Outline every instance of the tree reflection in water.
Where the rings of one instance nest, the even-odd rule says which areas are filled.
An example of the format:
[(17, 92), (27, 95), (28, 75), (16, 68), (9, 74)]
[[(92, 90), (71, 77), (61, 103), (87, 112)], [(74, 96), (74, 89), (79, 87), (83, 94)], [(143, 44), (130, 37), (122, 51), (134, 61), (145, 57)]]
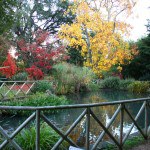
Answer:
[[(118, 91), (103, 90), (96, 92), (81, 93), (77, 95), (73, 95), (69, 96), (67, 95), (68, 99), (70, 99), (76, 104), (96, 103), (112, 101), (123, 100), (139, 98), (144, 97), (148, 97), (148, 94), (141, 95), (137, 94), (135, 94), (123, 91)], [(49, 115), (47, 115), (47, 117), (65, 132), (70, 126), (78, 117), (83, 111), (83, 109), (69, 109), (67, 110), (61, 111), (61, 113)], [(117, 109), (119, 105), (110, 105), (112, 106), (99, 107), (95, 107), (91, 109), (97, 117), (105, 126), (108, 125), (108, 124), (114, 113)], [(83, 147), (85, 143), (86, 139), (85, 140), (86, 122), (86, 115), (75, 128), (69, 135), (71, 139), (77, 143), (80, 147)], [(0, 123), (2, 127), (9, 131), (14, 131), (19, 125), (25, 118), (20, 118), (16, 116), (6, 117), (2, 117), (1, 115), (0, 119), (1, 117)], [(90, 120), (90, 142), (91, 144), (95, 142), (97, 138), (103, 130), (102, 129), (99, 125), (93, 118), (91, 115)], [(110, 127), (109, 130), (115, 138), (119, 137), (120, 131), (120, 114), (118, 114), (118, 115), (113, 123)], [(141, 104), (142, 103), (130, 103), (132, 104), (127, 104), (126, 106), (133, 117), (135, 117), (140, 108)], [(131, 119), (129, 117), (126, 113), (124, 113), (124, 117), (123, 132), (126, 133), (129, 129), (132, 123)], [(144, 112), (138, 120), (138, 122), (139, 126), (143, 128), (144, 126)], [(110, 140), (108, 135), (106, 133), (102, 140)], [(135, 127), (134, 126), (131, 133), (135, 132), (137, 131)], [(148, 112), (149, 114), (150, 116), (150, 112)], [(14, 122), (15, 119), (15, 124)]]

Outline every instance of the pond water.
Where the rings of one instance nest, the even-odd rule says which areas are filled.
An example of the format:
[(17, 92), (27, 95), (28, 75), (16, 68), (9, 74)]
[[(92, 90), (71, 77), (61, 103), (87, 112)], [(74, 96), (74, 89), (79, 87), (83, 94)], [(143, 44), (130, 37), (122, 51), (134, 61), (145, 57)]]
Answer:
[[(84, 93), (67, 95), (66, 97), (71, 100), (74, 104), (82, 104), (93, 103), (106, 102), (122, 100), (126, 100), (138, 98), (142, 98), (149, 97), (150, 95), (147, 93), (141, 94), (137, 94), (129, 92), (124, 91), (104, 90), (99, 90), (101, 91), (93, 92), (88, 92)], [(69, 127), (77, 118), (83, 111), (83, 109), (71, 109), (69, 110), (65, 110), (57, 114), (49, 115), (48, 114), (48, 118), (52, 121), (59, 127), (66, 131)], [(105, 125), (107, 125), (115, 111), (116, 111), (117, 107), (118, 106), (111, 106), (101, 107), (97, 107), (92, 110), (96, 115), (103, 123)], [(12, 131), (15, 130), (18, 125), (23, 120), (25, 120), (25, 118), (20, 118), (16, 116), (6, 117), (2, 117), (1, 115), (0, 124), (4, 129), (8, 131)], [(85, 133), (85, 128), (86, 118), (83, 118), (81, 121), (69, 136), (76, 142), (80, 141), (80, 139)], [(96, 137), (101, 133), (102, 129), (103, 128), (99, 127), (98, 123), (91, 118), (90, 129), (90, 135), (91, 143), (95, 141)], [(109, 129), (113, 135), (117, 137), (119, 136), (120, 126), (120, 117), (118, 116), (115, 120), (114, 122)], [(126, 106), (131, 114), (135, 117), (141, 106), (141, 103), (135, 103), (133, 104), (127, 104)], [(130, 118), (126, 113), (124, 117), (123, 132), (125, 133), (128, 131), (132, 123), (131, 119)], [(143, 127), (144, 129), (144, 111), (140, 118), (139, 116), (138, 123), (142, 129)], [(137, 131), (136, 127), (134, 127), (131, 133), (133, 133)], [(107, 134), (104, 138), (104, 139), (108, 140), (108, 138)], [(149, 114), (150, 116), (150, 111)]]
[[(76, 94), (67, 95), (67, 98), (73, 100), (74, 103), (82, 104), (91, 103), (97, 103), (103, 101), (108, 102), (122, 100), (127, 100), (131, 99), (142, 98), (149, 97), (150, 95), (150, 93), (145, 93), (139, 94), (125, 91), (113, 90), (111, 90), (107, 89), (109, 90), (104, 89), (106, 90), (101, 90), (93, 92), (89, 92)], [(98, 99), (95, 99), (91, 97), (98, 97)]]

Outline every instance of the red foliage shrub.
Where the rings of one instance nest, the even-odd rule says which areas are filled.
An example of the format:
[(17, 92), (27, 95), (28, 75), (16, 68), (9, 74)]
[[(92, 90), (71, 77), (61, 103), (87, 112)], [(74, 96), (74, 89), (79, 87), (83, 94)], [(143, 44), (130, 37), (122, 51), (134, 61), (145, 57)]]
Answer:
[[(64, 46), (60, 45), (59, 40), (55, 38), (51, 41), (50, 42), (49, 33), (41, 30), (39, 30), (35, 33), (34, 34), (35, 38), (33, 42), (31, 43), (26, 43), (25, 40), (21, 39), (23, 40), (18, 41), (18, 46), (20, 50), (19, 53), (19, 57), (21, 57), (26, 64), (26, 66), (30, 66), (26, 69), (29, 74), (30, 77), (33, 78), (39, 79), (44, 73), (48, 73), (52, 68), (53, 64), (60, 62), (60, 61), (68, 59)], [(37, 68), (39, 69), (38, 73), (40, 73), (40, 77), (37, 77)], [(34, 70), (35, 73), (32, 73), (33, 69)], [(30, 67), (31, 65), (33, 67)], [(31, 69), (32, 71), (30, 71)]]
[(29, 77), (30, 79), (39, 80), (43, 79), (44, 75), (42, 71), (40, 71), (42, 70), (37, 67), (33, 65), (34, 66), (29, 67), (31, 68), (26, 68), (26, 70), (29, 75)]
[(17, 67), (15, 63), (15, 61), (12, 56), (8, 53), (6, 60), (4, 61), (2, 66), (4, 67), (0, 69), (0, 71), (2, 74), (3, 75), (7, 76), (5, 77), (7, 78), (11, 78), (17, 71)]

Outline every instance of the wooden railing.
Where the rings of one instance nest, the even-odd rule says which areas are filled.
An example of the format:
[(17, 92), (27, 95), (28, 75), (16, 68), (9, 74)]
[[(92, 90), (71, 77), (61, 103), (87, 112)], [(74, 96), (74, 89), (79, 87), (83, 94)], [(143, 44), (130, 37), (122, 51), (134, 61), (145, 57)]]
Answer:
[(14, 98), (18, 98), (25, 97), (30, 94), (32, 93), (32, 89), (35, 84), (35, 81), (0, 81), (0, 100), (8, 100)]
[[(86, 122), (85, 120), (86, 125), (85, 130), (86, 130), (85, 135), (86, 140), (84, 149), (89, 150), (96, 150), (98, 145), (102, 140), (103, 139), (105, 134), (107, 134), (114, 143), (120, 150), (123, 149), (124, 144), (128, 138), (134, 126), (136, 126), (136, 127), (139, 132), (144, 138), (144, 139), (148, 139), (149, 134), (148, 133), (148, 129), (150, 125), (149, 122), (150, 116), (148, 116), (148, 112), (150, 109), (150, 98), (144, 98), (140, 99), (136, 99), (120, 101), (108, 102), (99, 103), (91, 104), (80, 104), (74, 105), (60, 106), (56, 106), (34, 107), (29, 107), (7, 106), (0, 106), (0, 111), (6, 110), (25, 111), (34, 111), (34, 113), (27, 118), (13, 133), (9, 135), (0, 125), (0, 132), (2, 136), (6, 139), (0, 144), (0, 149), (4, 149), (9, 143), (16, 149), (18, 150), (22, 150), (21, 146), (20, 144), (15, 142), (15, 138), (17, 134), (21, 132), (21, 130), (27, 126), (31, 120), (35, 120), (36, 136), (35, 144), (36, 146), (35, 150), (40, 150), (40, 128), (41, 122), (46, 122), (55, 132), (59, 134), (61, 138), (56, 142), (53, 146), (52, 150), (57, 150), (62, 143), (64, 141), (68, 142), (71, 146), (78, 147), (79, 147), (69, 136), (69, 135), (80, 122), (83, 118), (86, 118)], [(78, 117), (70, 126), (67, 131), (63, 131), (55, 125), (55, 123), (48, 118), (45, 114), (44, 111), (51, 110), (65, 110), (68, 109), (81, 109), (83, 110), (81, 114)], [(93, 110), (93, 108), (108, 106), (115, 106), (113, 105), (117, 106), (117, 107), (107, 125), (104, 125), (104, 124), (97, 116)], [(95, 143), (90, 144), (90, 131), (91, 127), (90, 124), (92, 118), (94, 119), (103, 130), (96, 139)], [(116, 139), (109, 130), (110, 127), (113, 123), (117, 117), (119, 114), (120, 116), (120, 134), (118, 138)], [(137, 114), (133, 117), (126, 106), (130, 103), (135, 104), (140, 102), (142, 104)], [(125, 113), (129, 116), (132, 121), (132, 126), (131, 124), (130, 128), (127, 133), (123, 134), (123, 129), (124, 117)], [(139, 126), (137, 121), (140, 116), (144, 114), (145, 120), (144, 124), (145, 124), (144, 130)]]

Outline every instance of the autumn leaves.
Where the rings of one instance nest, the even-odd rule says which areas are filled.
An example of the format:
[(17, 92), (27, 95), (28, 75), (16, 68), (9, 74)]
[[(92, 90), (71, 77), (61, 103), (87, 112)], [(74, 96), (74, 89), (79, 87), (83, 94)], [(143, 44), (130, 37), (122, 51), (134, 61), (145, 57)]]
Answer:
[[(82, 1), (75, 1), (75, 3), (73, 7), (73, 11), (76, 15), (76, 18), (72, 24), (66, 24), (61, 26), (61, 29), (59, 33), (59, 37), (70, 46), (76, 48), (81, 47), (81, 54), (85, 59), (84, 65), (90, 67), (97, 75), (101, 77), (102, 76), (104, 71), (108, 71), (112, 66), (118, 64), (118, 68), (120, 72), (121, 70), (121, 64), (123, 64), (125, 59), (130, 61), (131, 57), (131, 51), (129, 48), (128, 42), (127, 42), (123, 39), (123, 35), (128, 32), (128, 27), (129, 27), (125, 22), (117, 21), (116, 18), (118, 16), (113, 16), (113, 14), (111, 14), (111, 9), (107, 8), (112, 4), (111, 6), (114, 11), (115, 7), (112, 3), (118, 4), (117, 8), (121, 7), (125, 9), (119, 12), (121, 13), (125, 10), (128, 10), (124, 13), (129, 13), (128, 7), (130, 4), (130, 9), (132, 9), (130, 2), (126, 1), (122, 2), (118, 0), (114, 1), (113, 0), (105, 2), (105, 3), (101, 9), (96, 9), (94, 5), (84, 0), (80, 0)], [(108, 12), (105, 11), (105, 15), (103, 14), (104, 6)], [(97, 0), (97, 4), (101, 1), (103, 4), (103, 0)], [(119, 6), (119, 1), (122, 5)], [(110, 15), (112, 16), (107, 16)]]

